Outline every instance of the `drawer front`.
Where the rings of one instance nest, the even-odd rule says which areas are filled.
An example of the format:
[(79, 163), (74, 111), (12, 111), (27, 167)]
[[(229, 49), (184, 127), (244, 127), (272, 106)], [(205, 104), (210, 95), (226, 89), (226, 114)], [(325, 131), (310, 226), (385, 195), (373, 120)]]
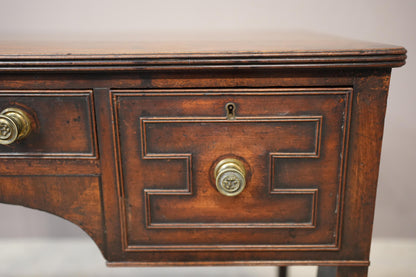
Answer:
[[(114, 90), (112, 94), (115, 128), (116, 153), (119, 171), (119, 191), (123, 199), (120, 203), (123, 247), (125, 251), (242, 250), (335, 250), (339, 248), (345, 164), (352, 90), (348, 88), (330, 88), (322, 89), (170, 90), (146, 90), (140, 91)], [(245, 187), (237, 196), (227, 196), (219, 192), (215, 175), (218, 163), (225, 159), (232, 159), (240, 161), (245, 172)]]
[(24, 110), (30, 114), (32, 118), (32, 132), (25, 138), (9, 145), (0, 145), (0, 157), (23, 157), (46, 158), (96, 158), (97, 150), (95, 120), (93, 114), (93, 102), (92, 91), (69, 91), (65, 90), (49, 91), (0, 91), (0, 111), (12, 107), (16, 107)]

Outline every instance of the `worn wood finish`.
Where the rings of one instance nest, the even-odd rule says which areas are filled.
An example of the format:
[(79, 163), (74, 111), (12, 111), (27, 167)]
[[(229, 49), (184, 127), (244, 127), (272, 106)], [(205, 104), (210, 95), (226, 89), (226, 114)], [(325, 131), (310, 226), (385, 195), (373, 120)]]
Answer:
[(105, 246), (103, 230), (103, 214), (100, 193), (100, 180), (99, 176), (84, 176), (80, 175), (62, 176), (54, 172), (50, 175), (28, 175), (8, 176), (1, 176), (0, 199), (1, 203), (16, 204), (45, 211), (57, 215), (74, 223), (80, 227), (96, 242), (101, 250)]
[(102, 38), (69, 38), (64, 37), (44, 38), (35, 37), (31, 40), (15, 37), (0, 41), (0, 72), (12, 72), (16, 71), (39, 72), (45, 71), (50, 72), (111, 71), (109, 72), (127, 71), (192, 70), (215, 69), (249, 69), (260, 68), (269, 70), (279, 68), (341, 68), (390, 67), (403, 65), (406, 51), (401, 47), (385, 44), (381, 44), (345, 39), (333, 36), (303, 32), (277, 32), (225, 33), (218, 32), (207, 34), (164, 34), (160, 36), (153, 34), (130, 34), (121, 41), (115, 37), (113, 41), (101, 41)]
[[(129, 43), (76, 45), (57, 43), (45, 48), (39, 43), (23, 49), (23, 43), (0, 42), (0, 108), (22, 106), (32, 114), (34, 131), (27, 139), (9, 146), (0, 146), (0, 201), (47, 211), (67, 219), (83, 228), (96, 242), (110, 266), (195, 265), (319, 265), (338, 267), (337, 276), (366, 276), (369, 254), (384, 118), (391, 67), (404, 65), (405, 50), (400, 47), (342, 40), (336, 38), (298, 34), (294, 36), (271, 36), (237, 42), (231, 39), (216, 44), (184, 40), (175, 47), (170, 39), (155, 45), (143, 39)], [(225, 197), (216, 190), (213, 170), (217, 161), (229, 157), (240, 159), (247, 171), (247, 187), (237, 197)], [(235, 117), (227, 118), (226, 103), (235, 103)]]
[(60, 90), (61, 91), (41, 90), (21, 90), (17, 91), (13, 90), (2, 90), (0, 93), (0, 111), (10, 106), (15, 106), (23, 108), (33, 115), (32, 133), (28, 138), (7, 147), (0, 148), (0, 157), (19, 157), (60, 158), (87, 158), (96, 159), (97, 155), (96, 130), (95, 125), (94, 106), (92, 96), (92, 91), (82, 91)]
[[(346, 133), (338, 130), (348, 130), (351, 89), (246, 89), (242, 90), (215, 90), (113, 91), (116, 135), (120, 181), (120, 192), (125, 200), (122, 204), (121, 212), (126, 251), (149, 250), (186, 250), (247, 249), (257, 250), (296, 249), (338, 249), (339, 212), (342, 202), (332, 195), (342, 196)], [(245, 192), (236, 197), (225, 197), (216, 191), (213, 170), (215, 163), (226, 157), (236, 157), (244, 162), (248, 177)], [(235, 120), (226, 119), (226, 103), (235, 103)]]

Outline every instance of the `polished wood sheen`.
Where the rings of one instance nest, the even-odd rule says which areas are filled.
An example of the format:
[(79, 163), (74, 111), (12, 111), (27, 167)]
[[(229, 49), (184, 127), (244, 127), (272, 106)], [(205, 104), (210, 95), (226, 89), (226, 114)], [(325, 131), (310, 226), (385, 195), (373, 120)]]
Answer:
[[(165, 36), (143, 35), (129, 36), (129, 42), (116, 38), (109, 42), (102, 42), (89, 38), (77, 43), (62, 39), (24, 40), (20, 38), (0, 41), (0, 110), (11, 107), (25, 109), (32, 119), (30, 136), (9, 145), (0, 145), (0, 201), (46, 211), (62, 217), (80, 226), (96, 243), (110, 266), (207, 265), (316, 265), (338, 267), (333, 269), (321, 268), (320, 274), (343, 276), (367, 276), (382, 135), (391, 67), (404, 65), (406, 50), (402, 47), (349, 40), (307, 33), (271, 33), (194, 36)], [(216, 167), (223, 160), (237, 161), (245, 181), (245, 189), (233, 196), (224, 195), (217, 190)], [(231, 189), (239, 182), (231, 172), (224, 184)], [(283, 266), (280, 274), (287, 274)]]

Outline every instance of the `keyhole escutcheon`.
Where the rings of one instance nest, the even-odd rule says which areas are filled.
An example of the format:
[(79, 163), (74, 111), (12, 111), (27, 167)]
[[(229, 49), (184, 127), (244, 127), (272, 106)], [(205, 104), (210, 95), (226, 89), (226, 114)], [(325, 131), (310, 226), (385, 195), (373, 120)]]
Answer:
[(235, 119), (235, 113), (236, 107), (234, 103), (227, 103), (225, 107), (226, 111), (226, 115), (227, 119)]

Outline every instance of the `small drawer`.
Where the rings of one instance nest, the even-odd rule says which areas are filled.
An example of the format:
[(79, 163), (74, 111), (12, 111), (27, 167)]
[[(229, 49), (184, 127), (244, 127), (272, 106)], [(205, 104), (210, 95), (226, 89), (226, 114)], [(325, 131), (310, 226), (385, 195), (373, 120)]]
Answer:
[(122, 228), (125, 251), (179, 251), (256, 250), (339, 250), (340, 223), (344, 181), (344, 170), (351, 104), (352, 88), (327, 88), (323, 89), (276, 89), (214, 90), (112, 91), (119, 174), (119, 189), (125, 201), (121, 201)]
[(96, 158), (97, 152), (96, 132), (94, 114), (92, 91), (88, 90), (72, 91), (67, 90), (41, 91), (0, 91), (0, 112), (12, 108), (17, 108), (23, 110), (29, 115), (31, 128), (30, 134), (25, 138), (7, 145), (0, 145), (0, 157), (65, 158)]

